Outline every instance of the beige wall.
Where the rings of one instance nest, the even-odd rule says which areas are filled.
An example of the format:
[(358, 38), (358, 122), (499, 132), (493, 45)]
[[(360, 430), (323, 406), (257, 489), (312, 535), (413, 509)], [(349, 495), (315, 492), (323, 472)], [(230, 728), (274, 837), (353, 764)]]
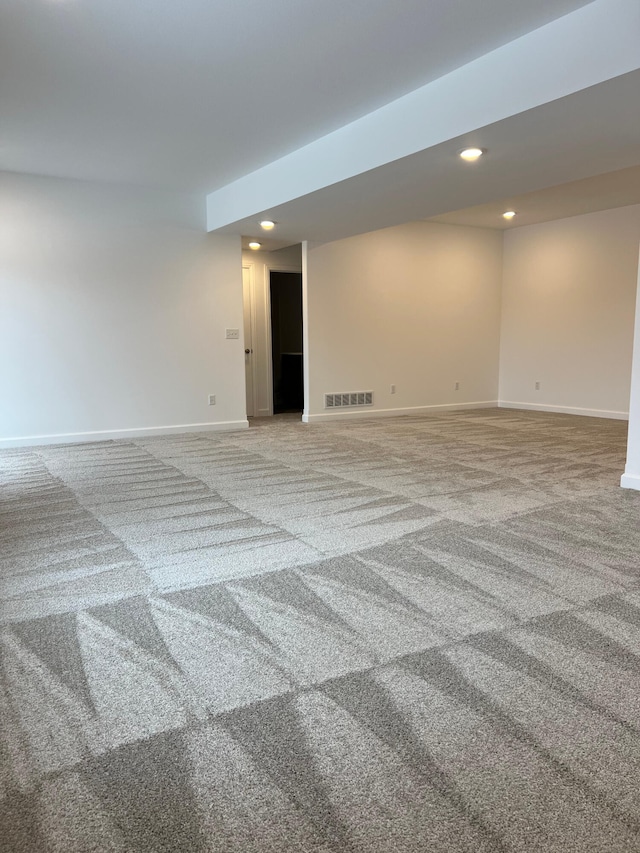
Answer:
[[(445, 406), (480, 403), (493, 404), (497, 401), (502, 236), (499, 231), (417, 222), (326, 244), (306, 246), (305, 282), (307, 306), (308, 404), (305, 410), (306, 419), (313, 420), (331, 416), (324, 408), (324, 392), (374, 390), (374, 411), (394, 413)], [(396, 394), (389, 390), (394, 383)]]
[[(500, 398), (503, 405), (518, 405), (622, 418), (628, 414), (640, 229), (640, 204), (516, 229), (505, 234), (500, 371)], [(535, 382), (540, 382), (540, 390), (535, 390)]]
[[(0, 445), (106, 437), (143, 431), (246, 426), (242, 340), (225, 340), (225, 328), (242, 328), (241, 254), (239, 237), (208, 235), (204, 229), (204, 199), (80, 182), (51, 179), (0, 173)], [(208, 406), (208, 394), (216, 394), (216, 406)]]

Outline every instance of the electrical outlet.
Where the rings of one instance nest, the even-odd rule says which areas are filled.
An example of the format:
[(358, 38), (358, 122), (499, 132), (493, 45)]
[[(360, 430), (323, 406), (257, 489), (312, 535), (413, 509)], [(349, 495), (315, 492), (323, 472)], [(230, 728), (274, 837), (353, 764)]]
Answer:
[(390, 388), (390, 392), (391, 394), (395, 394), (396, 392), (396, 386), (395, 384), (391, 384)]
[(538, 391), (540, 390), (540, 381), (535, 381), (535, 390)]
[(455, 391), (458, 391), (460, 387), (460, 383), (461, 382), (457, 381), (455, 383)]
[(208, 405), (212, 406), (216, 404), (216, 397), (214, 394), (210, 394), (209, 396), (208, 394)]
[(226, 339), (234, 340), (238, 340), (239, 338), (239, 329), (228, 329), (230, 328), (226, 329)]

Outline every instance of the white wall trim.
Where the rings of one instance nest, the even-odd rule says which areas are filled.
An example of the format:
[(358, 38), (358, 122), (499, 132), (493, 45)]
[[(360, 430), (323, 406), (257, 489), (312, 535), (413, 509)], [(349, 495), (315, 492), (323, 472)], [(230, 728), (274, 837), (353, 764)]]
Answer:
[[(265, 337), (267, 345), (267, 388), (269, 405), (268, 416), (273, 416), (274, 412), (273, 405), (274, 396), (273, 379), (272, 338), (271, 297), (271, 272), (295, 273), (302, 276), (303, 298), (303, 342), (305, 325), (304, 306), (304, 278), (301, 267), (295, 265), (266, 260), (264, 266), (265, 271), (264, 292), (265, 320)], [(303, 375), (303, 385), (305, 380)]]
[[(242, 252), (242, 266), (251, 270), (252, 284), (251, 290), (252, 304), (253, 367), (254, 389), (254, 417), (273, 417), (273, 368), (272, 361), (270, 279), (271, 272), (282, 272), (301, 273), (301, 265), (270, 257), (268, 252)], [(266, 406), (259, 404), (267, 402)]]
[(309, 318), (310, 314), (309, 309), (308, 268), (308, 257), (310, 246), (309, 241), (304, 241), (301, 246), (302, 264), (302, 310), (303, 316), (302, 320), (303, 326), (302, 332), (303, 336), (303, 415), (302, 419), (306, 424), (305, 413), (310, 409), (310, 368), (309, 337)]
[(622, 475), (620, 483), (621, 487), (640, 491), (640, 475), (636, 474), (626, 474), (626, 473)]
[(561, 413), (575, 415), (622, 420), (628, 420), (629, 416), (629, 412), (614, 411), (582, 408), (520, 402), (504, 401), (500, 400), (497, 405), (501, 408)]
[(303, 423), (315, 423), (336, 420), (364, 418), (391, 417), (406, 415), (437, 414), (438, 412), (485, 408), (495, 408), (499, 403), (495, 400), (454, 404), (442, 404), (403, 408), (377, 409), (351, 409), (341, 412), (332, 411), (313, 414), (303, 413), (302, 418)]
[(408, 415), (436, 413), (440, 411), (453, 411), (482, 408), (502, 408), (560, 413), (591, 417), (621, 420), (628, 420), (628, 413), (604, 410), (578, 408), (516, 402), (491, 400), (489, 401), (480, 401), (458, 404), (440, 404), (427, 406), (385, 409), (350, 409), (340, 412), (333, 411), (310, 414), (305, 412), (302, 417), (303, 423), (313, 423), (336, 420), (370, 417), (388, 417)]
[[(256, 365), (257, 359), (256, 332), (257, 324), (255, 290), (255, 263), (243, 262), (242, 267), (243, 273), (246, 268), (249, 280), (248, 284), (249, 294), (249, 332), (250, 342), (244, 341), (245, 349), (248, 345), (251, 349), (250, 358), (251, 356), (250, 367), (252, 386), (252, 391), (251, 410), (253, 416), (257, 411), (257, 385), (258, 379)], [(244, 279), (243, 282), (243, 323), (246, 323), (244, 299)]]
[(0, 449), (45, 445), (92, 442), (120, 439), (126, 439), (183, 433), (218, 431), (231, 431), (249, 428), (248, 419), (234, 421), (227, 421), (155, 427), (132, 428), (126, 429), (59, 434), (4, 438), (0, 438)]

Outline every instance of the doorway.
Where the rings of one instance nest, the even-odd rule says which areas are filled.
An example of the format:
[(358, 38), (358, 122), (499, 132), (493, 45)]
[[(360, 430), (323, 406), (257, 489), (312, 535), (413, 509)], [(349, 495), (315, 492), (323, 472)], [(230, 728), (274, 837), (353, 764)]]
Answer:
[(286, 272), (271, 270), (270, 276), (271, 350), (273, 386), (273, 414), (302, 412), (304, 401), (303, 366), (303, 319), (302, 296), (302, 274), (297, 272)]

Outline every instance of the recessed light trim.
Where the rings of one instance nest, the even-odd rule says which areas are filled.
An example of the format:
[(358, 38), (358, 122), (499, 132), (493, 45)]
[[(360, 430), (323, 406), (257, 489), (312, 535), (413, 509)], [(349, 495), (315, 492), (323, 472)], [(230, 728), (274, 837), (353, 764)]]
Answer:
[(459, 157), (466, 162), (474, 162), (478, 160), (482, 155), (486, 153), (487, 150), (476, 147), (471, 147), (460, 150), (458, 153)]
[(250, 249), (256, 251), (260, 249), (262, 244), (260, 242), (256, 241), (252, 241), (248, 244)]
[(502, 215), (504, 219), (509, 220), (513, 219), (517, 214), (516, 211), (512, 210), (506, 210)]
[(276, 224), (276, 222), (271, 220), (264, 220), (259, 223), (261, 228), (266, 231), (269, 231), (274, 229)]

